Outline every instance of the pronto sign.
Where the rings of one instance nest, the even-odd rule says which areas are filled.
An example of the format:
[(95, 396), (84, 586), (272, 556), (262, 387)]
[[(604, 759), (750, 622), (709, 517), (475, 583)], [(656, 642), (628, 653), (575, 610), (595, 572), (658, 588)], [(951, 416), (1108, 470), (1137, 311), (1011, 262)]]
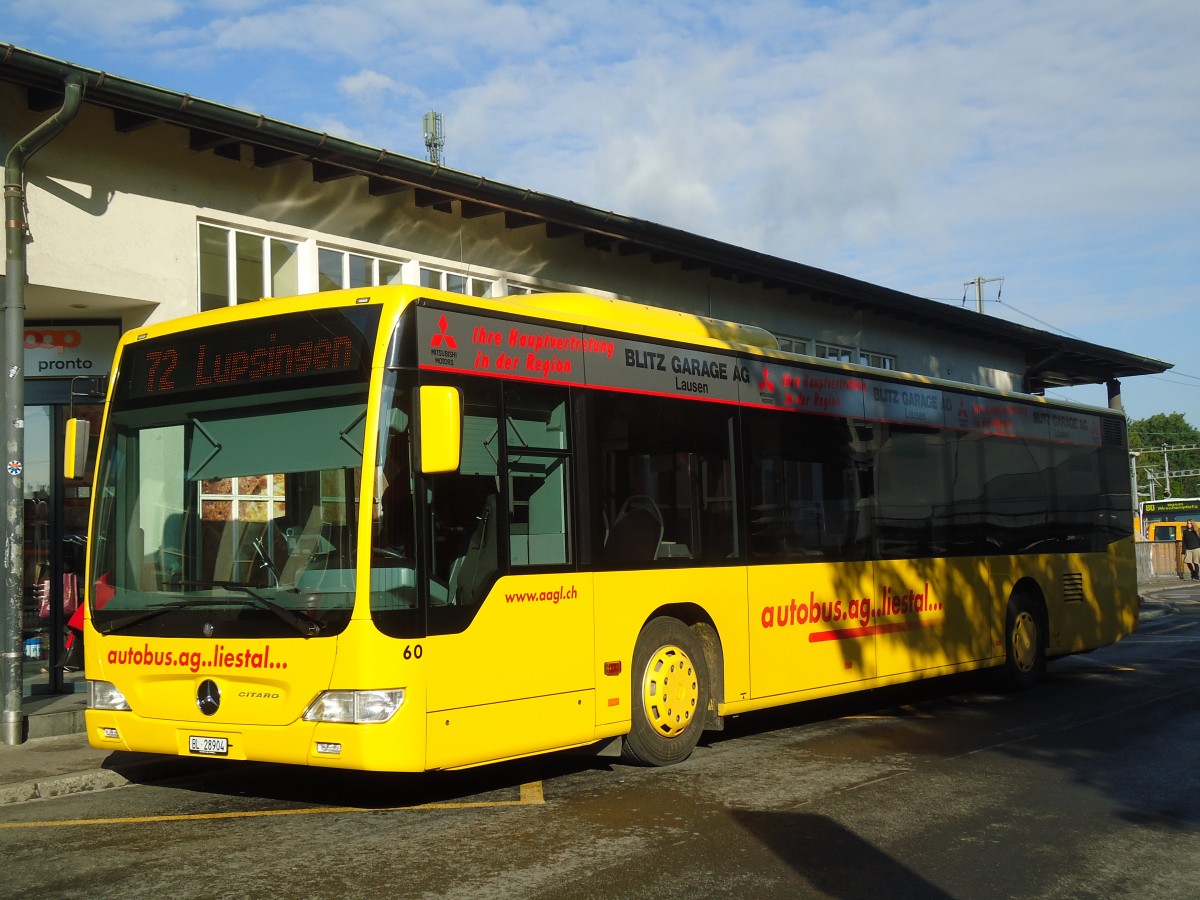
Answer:
[(58, 378), (78, 376), (101, 376), (110, 374), (112, 362), (120, 334), (120, 328), (115, 325), (91, 325), (50, 323), (26, 325), (24, 331), (24, 371), (27, 378)]

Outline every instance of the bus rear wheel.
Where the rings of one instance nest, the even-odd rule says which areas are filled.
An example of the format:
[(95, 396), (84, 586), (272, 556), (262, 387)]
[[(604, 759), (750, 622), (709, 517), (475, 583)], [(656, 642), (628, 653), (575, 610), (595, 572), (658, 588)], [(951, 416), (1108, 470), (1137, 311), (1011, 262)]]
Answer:
[(1015, 689), (1025, 689), (1033, 686), (1044, 677), (1046, 662), (1044, 629), (1037, 605), (1027, 594), (1015, 594), (1010, 600), (1007, 611), (1005, 633), (1006, 638), (1005, 679), (1008, 685)]
[(658, 617), (648, 622), (639, 635), (634, 649), (632, 677), (632, 719), (630, 732), (624, 739), (622, 753), (626, 759), (643, 765), (666, 766), (686, 760), (696, 745), (704, 726), (710, 695), (710, 679), (702, 646), (694, 631), (679, 620), (669, 617)]

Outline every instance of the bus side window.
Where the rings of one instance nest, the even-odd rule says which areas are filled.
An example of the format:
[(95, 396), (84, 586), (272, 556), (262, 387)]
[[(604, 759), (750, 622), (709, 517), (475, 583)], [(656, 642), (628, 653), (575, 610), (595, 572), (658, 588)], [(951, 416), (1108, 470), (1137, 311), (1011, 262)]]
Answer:
[(860, 553), (865, 534), (859, 503), (865, 472), (855, 464), (855, 446), (845, 420), (828, 417), (763, 411), (748, 414), (747, 443), (750, 455), (749, 510), (751, 555), (759, 561), (797, 562), (820, 559), (851, 559)]
[(508, 491), (507, 520), (510, 560), (514, 566), (537, 565), (562, 565), (572, 561), (569, 498), (571, 491), (570, 449), (567, 392), (560, 388), (516, 383), (505, 386), (506, 450), (505, 469)]
[(593, 539), (593, 558), (616, 566), (685, 565), (695, 559), (715, 564), (732, 562), (740, 557), (733, 455), (735, 418), (730, 408), (702, 402), (613, 394), (596, 396), (592, 413), (596, 480), (599, 485), (600, 522)]

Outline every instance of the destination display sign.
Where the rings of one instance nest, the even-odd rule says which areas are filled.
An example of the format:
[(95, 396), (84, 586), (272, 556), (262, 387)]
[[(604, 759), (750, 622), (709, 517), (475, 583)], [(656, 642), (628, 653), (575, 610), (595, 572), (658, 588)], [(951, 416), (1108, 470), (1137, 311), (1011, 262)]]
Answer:
[(1144, 515), (1170, 513), (1186, 513), (1190, 515), (1196, 512), (1199, 502), (1195, 499), (1143, 501), (1142, 506)]
[(602, 334), (550, 323), (509, 320), (457, 310), (418, 306), (418, 363), (422, 369), (448, 369), (465, 373), (625, 391), (894, 423), (978, 432), (990, 435), (1099, 447), (1101, 440), (1100, 417), (1081, 412), (1053, 409), (1009, 399), (961, 393), (930, 386), (875, 379), (855, 373), (820, 369), (774, 359)]
[(215, 326), (126, 344), (122, 353), (116, 395), (120, 400), (133, 401), (250, 387), (293, 387), (317, 380), (327, 384), (367, 380), (380, 312), (378, 306), (291, 313), (252, 321)]

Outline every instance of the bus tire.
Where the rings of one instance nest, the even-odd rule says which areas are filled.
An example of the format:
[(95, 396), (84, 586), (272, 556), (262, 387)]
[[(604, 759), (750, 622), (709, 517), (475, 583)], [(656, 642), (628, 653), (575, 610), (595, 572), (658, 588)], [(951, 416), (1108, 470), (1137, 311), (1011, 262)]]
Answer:
[(1015, 593), (1010, 600), (1006, 612), (1004, 679), (1009, 688), (1020, 690), (1033, 687), (1044, 677), (1046, 662), (1046, 634), (1038, 605), (1027, 593)]
[(668, 766), (685, 760), (697, 744), (706, 719), (711, 683), (702, 646), (696, 634), (685, 623), (670, 617), (658, 617), (647, 623), (639, 634), (634, 650), (632, 676), (632, 728), (623, 740), (622, 755), (629, 761), (648, 766)]

